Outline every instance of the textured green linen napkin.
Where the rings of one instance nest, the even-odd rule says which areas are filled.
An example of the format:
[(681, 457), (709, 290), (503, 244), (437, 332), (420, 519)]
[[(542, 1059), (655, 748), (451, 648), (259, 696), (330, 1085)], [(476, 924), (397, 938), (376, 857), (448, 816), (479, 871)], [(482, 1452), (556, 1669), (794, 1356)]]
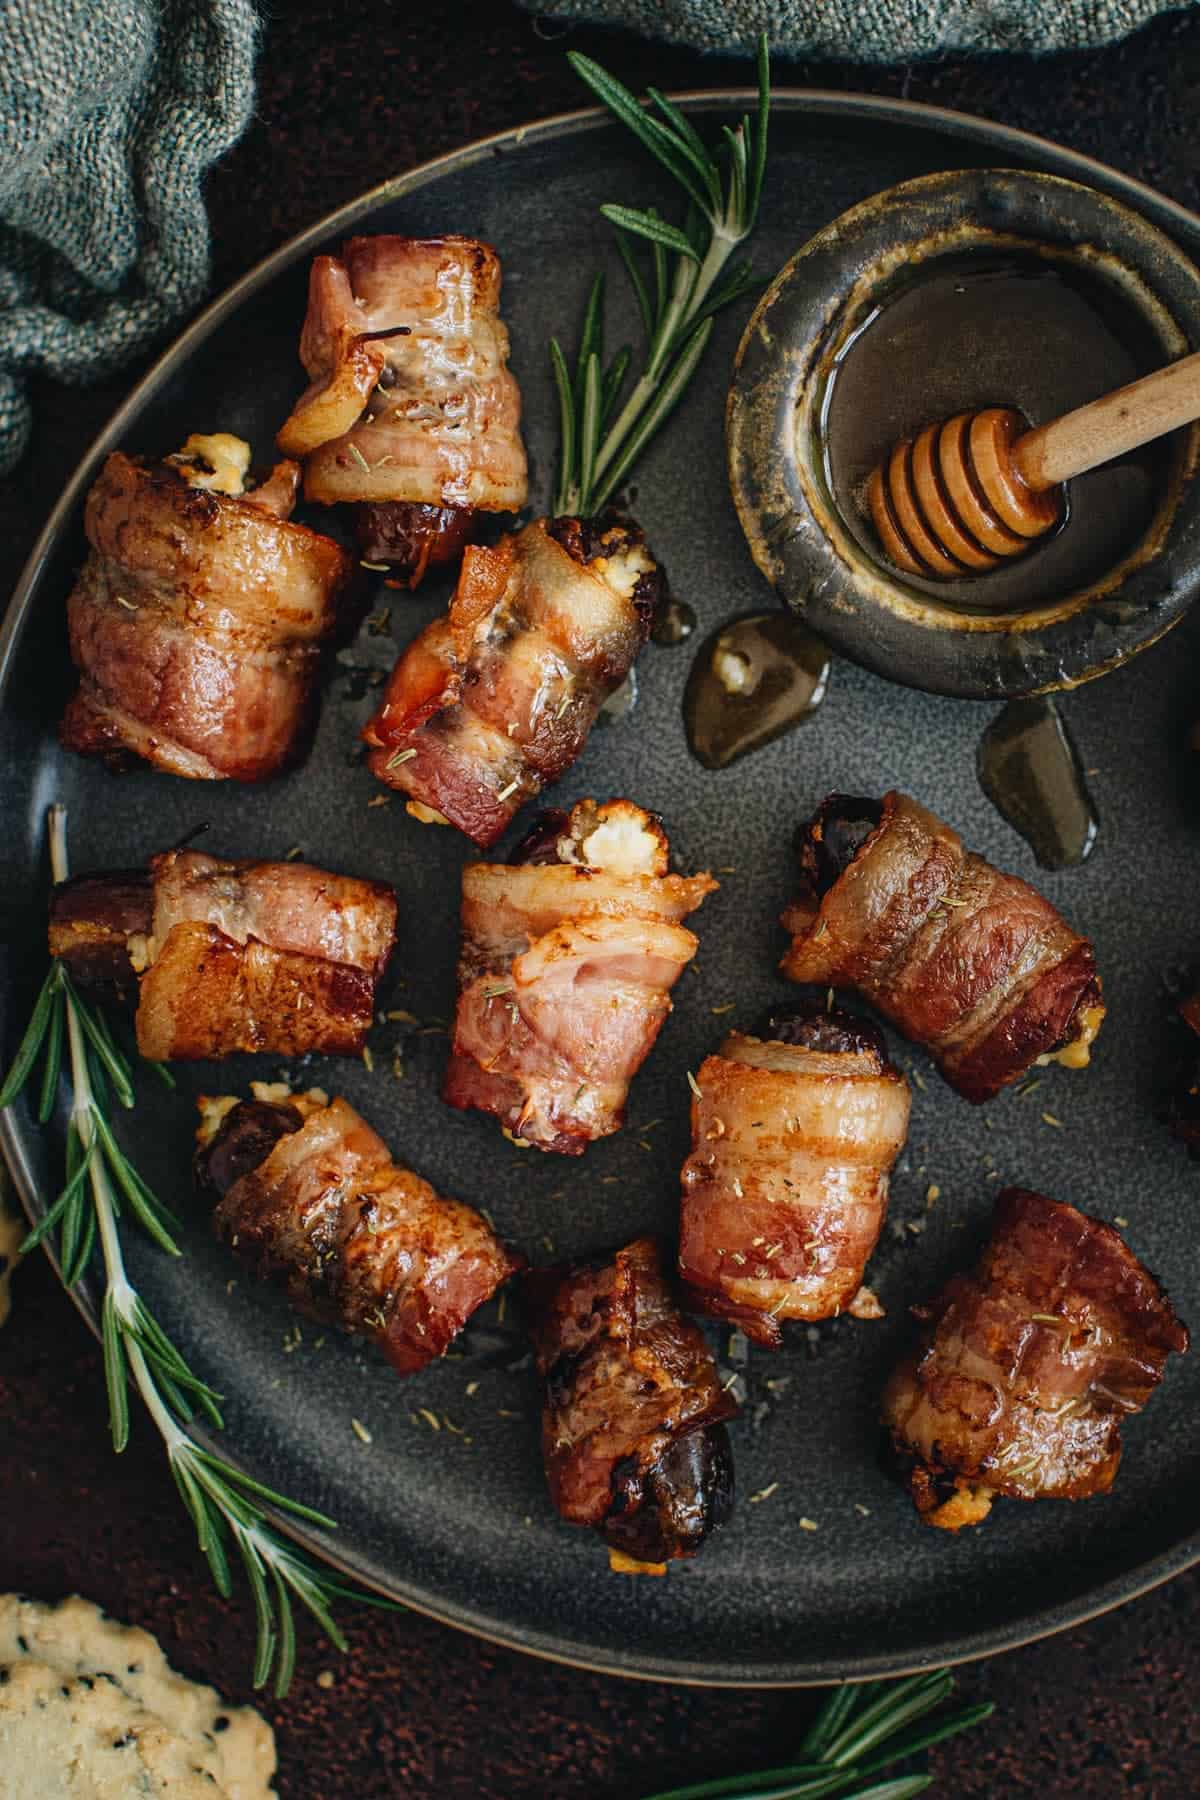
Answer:
[(548, 0), (520, 0), (530, 10), (553, 19), (606, 23), (702, 50), (751, 54), (759, 33), (765, 30), (776, 54), (896, 62), (949, 52), (1045, 52), (1100, 45), (1132, 32), (1158, 14), (1195, 4), (1198, 0)]
[(202, 298), (209, 277), (210, 241), (201, 188), (204, 172), (240, 136), (251, 115), (257, 25), (251, 0), (0, 0), (0, 473), (11, 469), (27, 445), (32, 423), (26, 378), (38, 371), (75, 384), (107, 375), (145, 350)]

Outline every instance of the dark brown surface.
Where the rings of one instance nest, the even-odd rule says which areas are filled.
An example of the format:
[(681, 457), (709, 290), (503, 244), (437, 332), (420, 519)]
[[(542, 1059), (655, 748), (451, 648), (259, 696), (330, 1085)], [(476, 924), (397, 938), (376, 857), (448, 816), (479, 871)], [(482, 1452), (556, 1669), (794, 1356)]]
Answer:
[[(508, 1800), (519, 1794), (618, 1800), (705, 1774), (778, 1762), (795, 1743), (810, 1700), (785, 1693), (751, 1696), (644, 1686), (562, 1669), (488, 1647), (416, 1617), (345, 1611), (351, 1652), (343, 1660), (303, 1626), (297, 1682), (287, 1705), (274, 1708), (286, 1800), (409, 1795), (414, 1800)], [(414, 16), (384, 0), (368, 0), (351, 14), (330, 1), (274, 11), (268, 22), (256, 125), (210, 184), (220, 285), (325, 211), (385, 176), (488, 131), (578, 105), (581, 93), (561, 57), (567, 45), (588, 49), (630, 81), (680, 87), (747, 80), (745, 64), (686, 56), (594, 30), (562, 35), (493, 0)], [(176, 1665), (245, 1699), (251, 1619), (244, 1597), (227, 1607), (214, 1596), (150, 1430), (139, 1424), (121, 1461), (109, 1451), (99, 1353), (40, 1258), (18, 1277), (12, 1322), (0, 1334), (0, 1584), (50, 1599), (74, 1589), (157, 1633)], [(1191, 1701), (1200, 1672), (1200, 1577), (1193, 1572), (1108, 1618), (963, 1672), (963, 1695), (998, 1700), (996, 1719), (935, 1762), (945, 1796), (1027, 1794), (1172, 1800), (1200, 1789), (1200, 1735)], [(1035, 63), (1023, 58), (862, 71), (848, 65), (792, 65), (783, 80), (896, 94), (969, 110), (1048, 134), (1155, 183), (1181, 202), (1200, 206), (1200, 144), (1194, 129), (1200, 78), (1200, 14), (1171, 16), (1122, 46)], [(6, 592), (74, 461), (134, 378), (79, 392), (45, 389), (33, 454), (0, 496), (0, 561)]]

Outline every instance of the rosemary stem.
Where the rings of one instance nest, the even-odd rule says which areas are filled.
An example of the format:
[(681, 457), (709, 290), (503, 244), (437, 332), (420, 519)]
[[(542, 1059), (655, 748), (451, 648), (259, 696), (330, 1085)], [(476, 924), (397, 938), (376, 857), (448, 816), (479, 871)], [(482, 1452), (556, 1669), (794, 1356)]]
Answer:
[[(103, 1157), (97, 1154), (91, 1158), (90, 1177), (108, 1286), (118, 1316), (124, 1323), (131, 1318), (133, 1290), (128, 1280), (116, 1225), (111, 1188)], [(85, 1157), (91, 1154), (97, 1134), (94, 1095), (90, 1079), (84, 1032), (76, 1008), (70, 1005), (65, 1009), (72, 1073), (72, 1099), (71, 1116)], [(66, 833), (68, 809), (59, 802), (48, 808), (48, 830), (51, 870), (56, 882), (65, 881), (69, 875)], [(151, 1404), (145, 1384), (139, 1380), (147, 1405)], [(128, 1347), (143, 1361), (135, 1343)]]

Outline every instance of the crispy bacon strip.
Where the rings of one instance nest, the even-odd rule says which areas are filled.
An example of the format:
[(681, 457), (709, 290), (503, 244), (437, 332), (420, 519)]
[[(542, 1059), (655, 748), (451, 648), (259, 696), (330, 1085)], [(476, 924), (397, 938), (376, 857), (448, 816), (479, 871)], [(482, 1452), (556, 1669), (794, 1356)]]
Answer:
[(297, 863), (229, 862), (182, 849), (151, 858), (148, 872), (79, 877), (56, 888), (51, 900), (49, 946), (80, 979), (128, 988), (141, 976), (136, 1026), (139, 1052), (152, 1060), (215, 1058), (238, 1052), (358, 1054), (372, 1022), (375, 991), (395, 939), (396, 903), (392, 888)]
[(1077, 1499), (1110, 1490), (1120, 1462), (1120, 1419), (1140, 1410), (1162, 1378), (1167, 1356), (1188, 1348), (1188, 1335), (1162, 1290), (1111, 1226), (1028, 1189), (1007, 1188), (997, 1200), (991, 1240), (973, 1274), (955, 1276), (931, 1303), (912, 1310), (922, 1324), (919, 1349), (899, 1365), (885, 1391), (882, 1414), (905, 1465), (915, 1504), (927, 1523), (950, 1530), (982, 1521), (997, 1495), (1027, 1500), (1043, 1497)]
[(437, 1194), (427, 1181), (394, 1163), (383, 1141), (342, 1098), (329, 1102), (319, 1090), (284, 1099), (266, 1098), (273, 1090), (261, 1089), (260, 1099), (203, 1099), (196, 1165), (198, 1185), (218, 1201), (212, 1220), (217, 1236), (251, 1264), (258, 1277), (283, 1283), (292, 1304), (306, 1316), (376, 1341), (399, 1374), (412, 1374), (444, 1353), (468, 1319), (524, 1261), (506, 1249), (475, 1209)]
[(585, 801), (536, 831), (534, 860), (513, 864), (471, 864), (464, 869), (458, 1006), (443, 1097), (451, 1106), (489, 1111), (514, 1136), (543, 1150), (579, 1155), (589, 1142), (620, 1129), (629, 1083), (649, 1052), (671, 1008), (670, 989), (697, 949), (697, 940), (681, 923), (718, 885), (708, 873), (687, 877), (667, 874), (668, 841), (658, 820), (626, 800)]
[(1034, 888), (965, 850), (957, 833), (908, 797), (892, 790), (880, 803), (832, 795), (805, 828), (801, 852), (802, 893), (782, 919), (794, 939), (780, 967), (794, 981), (855, 988), (911, 1039), (930, 1050), (946, 1080), (971, 1102), (985, 1102), (1042, 1058), (1053, 1057), (1071, 1067), (1083, 1067), (1105, 1012), (1092, 948)]
[(364, 557), (393, 563), (415, 587), (430, 564), (450, 560), (462, 547), (475, 509), (517, 511), (526, 502), (527, 476), (518, 386), (507, 368), (509, 337), (499, 314), (501, 271), (496, 251), (476, 240), (455, 236), (433, 239), (380, 236), (350, 239), (339, 256), (314, 259), (299, 355), (311, 382), (277, 436), (281, 450), (305, 459), (305, 492), (310, 501), (360, 503), (359, 527)]
[(260, 780), (275, 773), (296, 757), (311, 725), (320, 647), (337, 623), (341, 601), (354, 573), (353, 561), (336, 543), (288, 519), (295, 496), (295, 465), (280, 465), (264, 487), (241, 496), (193, 483), (183, 463), (147, 466), (117, 451), (108, 457), (87, 499), (84, 524), (91, 550), (68, 600), (69, 649), (82, 679), (59, 728), (65, 747), (121, 766), (137, 756), (170, 773), (198, 779)]
[(724, 1421), (738, 1410), (721, 1386), (714, 1360), (699, 1329), (681, 1316), (662, 1271), (654, 1241), (638, 1239), (610, 1257), (581, 1266), (536, 1270), (525, 1277), (524, 1294), (537, 1367), (546, 1384), (542, 1421), (543, 1453), (552, 1499), (565, 1520), (600, 1530), (617, 1571), (661, 1574), (670, 1560), (695, 1556), (706, 1536), (729, 1517), (733, 1503), (733, 1465)]
[(497, 840), (521, 805), (566, 771), (579, 755), (604, 700), (624, 682), (648, 635), (663, 579), (637, 527), (624, 523), (595, 526), (568, 519), (541, 519), (492, 548), (469, 547), (449, 614), (433, 622), (403, 651), (389, 682), (382, 705), (363, 732), (373, 773), (423, 808), (431, 809), (485, 848)]
[(691, 1109), (693, 1149), (683, 1167), (679, 1266), (689, 1306), (734, 1321), (748, 1336), (772, 1348), (781, 1346), (783, 1319), (825, 1319), (852, 1305), (886, 1214), (889, 1171), (906, 1137), (911, 1096), (903, 1075), (889, 1063), (876, 1028), (845, 1014), (812, 1012), (779, 1025), (766, 1040), (733, 1032), (700, 1067)]

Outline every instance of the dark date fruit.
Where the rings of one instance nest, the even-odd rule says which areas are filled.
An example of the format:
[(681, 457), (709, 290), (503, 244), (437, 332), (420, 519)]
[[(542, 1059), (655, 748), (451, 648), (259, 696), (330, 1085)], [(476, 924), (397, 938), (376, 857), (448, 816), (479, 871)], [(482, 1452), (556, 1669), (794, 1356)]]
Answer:
[(830, 1008), (820, 1001), (813, 1000), (800, 1003), (783, 1012), (772, 1012), (760, 1036), (771, 1040), (827, 1054), (874, 1052), (883, 1063), (887, 1063), (887, 1048), (882, 1032), (876, 1025), (841, 1008)]
[(533, 865), (542, 866), (559, 863), (558, 842), (560, 837), (569, 831), (569, 815), (560, 809), (544, 809), (535, 818), (530, 828), (510, 853), (508, 861), (511, 866)]
[(797, 846), (800, 870), (818, 898), (824, 896), (847, 870), (881, 820), (883, 812), (882, 802), (868, 797), (836, 794), (829, 795), (815, 813), (800, 829)]
[(290, 1104), (256, 1101), (240, 1101), (227, 1113), (209, 1143), (197, 1151), (194, 1161), (194, 1175), (197, 1190), (215, 1204), (238, 1181), (261, 1165), (280, 1138), (302, 1128), (303, 1120), (300, 1111)]
[(726, 1523), (734, 1507), (734, 1475), (731, 1445), (724, 1424), (710, 1424), (672, 1440), (657, 1463), (644, 1476), (632, 1457), (617, 1465), (612, 1476), (613, 1506), (602, 1526), (603, 1538), (614, 1549), (641, 1562), (659, 1563), (694, 1554), (711, 1531)]

